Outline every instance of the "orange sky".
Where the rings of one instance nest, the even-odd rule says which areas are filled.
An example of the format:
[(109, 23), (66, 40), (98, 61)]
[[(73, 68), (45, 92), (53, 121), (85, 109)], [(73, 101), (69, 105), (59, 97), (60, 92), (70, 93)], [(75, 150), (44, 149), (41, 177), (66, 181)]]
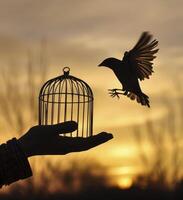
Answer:
[[(125, 175), (130, 174), (126, 179), (119, 179), (119, 184), (131, 185), (131, 179), (137, 172), (141, 170), (138, 158), (138, 150), (132, 134), (125, 127), (141, 124), (147, 119), (153, 119), (160, 118), (165, 114), (166, 109), (160, 98), (170, 93), (176, 95), (174, 80), (182, 80), (183, 74), (183, 39), (182, 41), (183, 29), (181, 23), (183, 20), (183, 15), (182, 10), (183, 2), (179, 0), (173, 1), (160, 1), (156, 0), (151, 2), (143, 0), (130, 2), (118, 0), (114, 1), (110, 0), (88, 1), (90, 0), (71, 0), (65, 1), (51, 0), (39, 0), (35, 1), (29, 0), (8, 0), (4, 1), (0, 0), (0, 69), (9, 65), (16, 67), (19, 66), (23, 68), (27, 65), (27, 53), (31, 52), (35, 67), (39, 57), (41, 41), (43, 45), (44, 56), (46, 57), (46, 63), (49, 67), (48, 79), (57, 76), (62, 72), (62, 67), (67, 66), (71, 67), (71, 74), (84, 80), (92, 87), (95, 96), (94, 127), (95, 132), (108, 131), (114, 133), (114, 139), (106, 144), (91, 151), (86, 153), (80, 154), (76, 157), (94, 157), (107, 166), (110, 162), (111, 174)], [(118, 58), (122, 58), (124, 51), (131, 49), (139, 37), (142, 31), (150, 31), (156, 39), (160, 41), (159, 46), (160, 50), (157, 55), (154, 66), (154, 73), (150, 80), (147, 80), (141, 83), (144, 92), (150, 96), (151, 105), (151, 109), (145, 108), (134, 102), (124, 97), (119, 100), (110, 98), (107, 93), (107, 89), (120, 86), (114, 75), (109, 69), (96, 67), (105, 58), (111, 56)], [(77, 156), (74, 154), (66, 156), (64, 159)], [(146, 151), (150, 150), (147, 144)]]

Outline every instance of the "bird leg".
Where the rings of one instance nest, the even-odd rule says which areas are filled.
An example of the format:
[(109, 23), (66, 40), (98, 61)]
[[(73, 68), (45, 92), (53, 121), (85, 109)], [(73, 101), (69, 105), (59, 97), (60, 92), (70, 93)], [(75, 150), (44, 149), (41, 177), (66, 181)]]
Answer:
[(128, 92), (126, 90), (124, 93), (118, 92), (116, 91), (124, 91), (121, 89), (108, 89), (110, 95), (113, 99), (116, 95), (118, 99), (120, 98), (119, 95), (127, 95)]
[(129, 94), (128, 93), (128, 91), (126, 91), (122, 94), (125, 95)]

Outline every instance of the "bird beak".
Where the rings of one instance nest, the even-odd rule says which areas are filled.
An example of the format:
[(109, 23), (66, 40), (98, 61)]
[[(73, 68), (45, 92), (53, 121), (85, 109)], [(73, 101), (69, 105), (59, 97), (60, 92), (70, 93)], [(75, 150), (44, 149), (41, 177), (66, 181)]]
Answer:
[(103, 66), (101, 62), (98, 66), (98, 67)]

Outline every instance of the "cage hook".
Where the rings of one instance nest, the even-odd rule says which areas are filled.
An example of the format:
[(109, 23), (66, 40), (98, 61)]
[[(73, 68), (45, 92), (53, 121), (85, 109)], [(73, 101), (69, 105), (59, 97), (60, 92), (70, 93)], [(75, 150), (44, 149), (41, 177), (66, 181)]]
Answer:
[(67, 76), (69, 75), (70, 69), (69, 67), (64, 67), (63, 70), (64, 75)]

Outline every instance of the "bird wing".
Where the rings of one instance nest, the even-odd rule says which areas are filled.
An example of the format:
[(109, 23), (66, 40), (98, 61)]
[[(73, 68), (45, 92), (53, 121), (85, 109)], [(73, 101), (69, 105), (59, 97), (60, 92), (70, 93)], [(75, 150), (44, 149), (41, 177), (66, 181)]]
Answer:
[(127, 60), (127, 61), (131, 68), (133, 68), (133, 71), (135, 71), (138, 78), (138, 79), (143, 80), (146, 78), (149, 79), (149, 77), (153, 72), (153, 64), (152, 62), (154, 58), (156, 58), (157, 57), (153, 55), (158, 52), (159, 49), (154, 49), (157, 47), (158, 43), (158, 42), (156, 39), (152, 40), (152, 35), (151, 35), (147, 32), (143, 32), (141, 36), (135, 46), (124, 56), (123, 60)]

